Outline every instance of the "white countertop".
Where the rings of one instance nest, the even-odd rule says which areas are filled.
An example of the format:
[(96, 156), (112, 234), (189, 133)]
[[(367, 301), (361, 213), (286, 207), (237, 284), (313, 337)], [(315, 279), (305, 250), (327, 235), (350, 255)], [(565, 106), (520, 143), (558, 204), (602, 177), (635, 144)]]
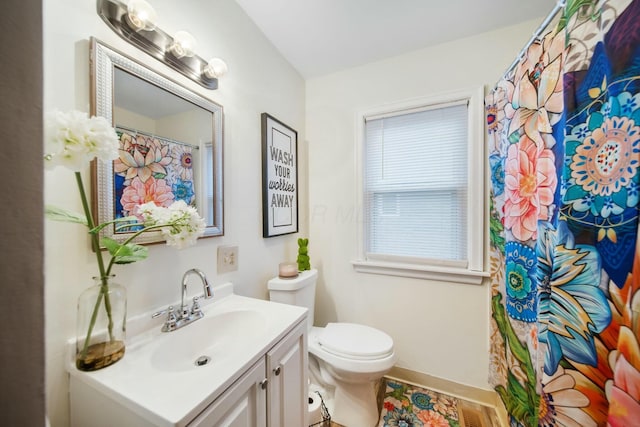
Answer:
[[(158, 426), (184, 426), (212, 402), (295, 326), (307, 316), (305, 308), (235, 295), (230, 284), (226, 284), (221, 288), (215, 288), (215, 294), (211, 303), (201, 305), (206, 317), (173, 332), (161, 332), (159, 322), (154, 322), (153, 328), (148, 329), (150, 313), (139, 316), (127, 323), (129, 333), (136, 331), (136, 335), (128, 338), (125, 356), (115, 364), (95, 372), (83, 372), (76, 369), (72, 362), (69, 366), (70, 375), (93, 387)], [(194, 365), (195, 358), (190, 352), (201, 347), (202, 334), (211, 334), (214, 343), (218, 333), (221, 341), (227, 327), (220, 327), (210, 331), (205, 329), (207, 316), (211, 317), (233, 311), (238, 312), (224, 319), (240, 318), (246, 313), (260, 320), (248, 323), (256, 326), (244, 334), (235, 334), (232, 338), (226, 337), (224, 346), (213, 347), (206, 352), (213, 359), (208, 365), (198, 367)], [(172, 365), (168, 369), (166, 362)], [(197, 328), (199, 321), (203, 323)]]

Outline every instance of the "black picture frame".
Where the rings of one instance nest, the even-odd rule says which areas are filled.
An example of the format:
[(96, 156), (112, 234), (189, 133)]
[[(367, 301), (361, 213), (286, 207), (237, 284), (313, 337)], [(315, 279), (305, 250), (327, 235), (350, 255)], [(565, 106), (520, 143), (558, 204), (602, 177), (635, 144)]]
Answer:
[(261, 113), (262, 133), (262, 166), (263, 170), (262, 179), (263, 190), (262, 194), (263, 204), (263, 237), (266, 238), (298, 232), (298, 178), (297, 131), (267, 113)]

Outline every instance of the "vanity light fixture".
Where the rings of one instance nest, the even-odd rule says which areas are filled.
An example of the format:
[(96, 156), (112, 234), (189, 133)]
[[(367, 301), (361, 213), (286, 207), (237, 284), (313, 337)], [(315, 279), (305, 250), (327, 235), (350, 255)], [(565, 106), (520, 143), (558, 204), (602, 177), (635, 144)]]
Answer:
[(203, 69), (203, 73), (210, 78), (219, 78), (223, 76), (227, 73), (228, 69), (227, 65), (222, 59), (218, 58), (212, 58)]
[(151, 31), (155, 29), (156, 25), (157, 16), (155, 11), (149, 3), (143, 0), (129, 0), (127, 7), (127, 16), (126, 14), (127, 23), (130, 24), (135, 31)]
[(218, 89), (218, 79), (227, 72), (227, 65), (219, 58), (206, 61), (195, 53), (197, 43), (194, 37), (186, 31), (178, 31), (172, 36), (165, 32), (156, 25), (156, 12), (146, 0), (130, 0), (126, 3), (120, 0), (97, 0), (97, 13), (113, 31), (125, 40), (204, 87), (210, 89)]
[(168, 47), (167, 50), (177, 58), (187, 57), (191, 57), (195, 55), (195, 50), (197, 43), (195, 39), (191, 34), (186, 31), (179, 31), (174, 34), (173, 41)]

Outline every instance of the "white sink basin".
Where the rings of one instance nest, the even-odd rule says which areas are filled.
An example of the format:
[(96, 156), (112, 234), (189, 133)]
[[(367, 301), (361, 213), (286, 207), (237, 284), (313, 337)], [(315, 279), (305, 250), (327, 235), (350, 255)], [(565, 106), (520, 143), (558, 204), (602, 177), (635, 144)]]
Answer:
[[(73, 377), (99, 390), (157, 426), (183, 426), (212, 402), (239, 378), (242, 373), (252, 366), (277, 342), (305, 318), (306, 309), (299, 307), (239, 296), (233, 293), (233, 287), (230, 283), (214, 288), (214, 299), (202, 302), (203, 318), (172, 332), (161, 332), (163, 319), (151, 320), (151, 313), (145, 313), (127, 321), (128, 331), (126, 353), (122, 360), (106, 368), (92, 372), (81, 372), (76, 369), (70, 353), (68, 371)], [(196, 366), (196, 360), (202, 356), (210, 357), (209, 361), (202, 366)]]
[(240, 347), (249, 345), (257, 337), (266, 333), (267, 323), (263, 314), (257, 311), (243, 310), (234, 310), (225, 312), (210, 314), (178, 330), (166, 333), (171, 335), (152, 352), (150, 361), (152, 366), (162, 371), (182, 371), (200, 369), (213, 369), (231, 357), (235, 357), (235, 353)]

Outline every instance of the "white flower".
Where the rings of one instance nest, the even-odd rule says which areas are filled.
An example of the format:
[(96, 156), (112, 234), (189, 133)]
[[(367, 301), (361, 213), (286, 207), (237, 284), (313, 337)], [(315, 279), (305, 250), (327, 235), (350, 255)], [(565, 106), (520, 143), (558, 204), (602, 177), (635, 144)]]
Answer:
[(161, 233), (168, 246), (175, 246), (178, 250), (195, 244), (199, 236), (203, 235), (206, 225), (204, 219), (200, 216), (195, 208), (187, 205), (183, 200), (179, 200), (166, 207), (157, 206), (152, 202), (146, 203), (138, 207), (137, 213), (142, 216), (145, 226), (152, 226), (161, 227)]
[[(142, 218), (142, 220), (146, 226), (150, 226), (154, 225), (158, 222), (158, 218), (161, 218), (164, 208), (157, 205), (153, 202), (148, 202), (137, 206), (136, 214)], [(160, 222), (161, 224), (164, 222)]]
[(206, 225), (204, 219), (200, 216), (195, 208), (187, 205), (183, 200), (178, 200), (166, 209), (170, 212), (171, 222), (173, 226), (169, 227), (163, 227), (162, 232), (163, 236), (169, 246), (175, 246), (178, 250), (195, 244), (199, 236), (203, 235)]
[(73, 110), (66, 113), (54, 111), (46, 115), (45, 126), (45, 165), (50, 169), (56, 166), (60, 165), (77, 172), (82, 170), (96, 157), (104, 161), (111, 161), (118, 158), (119, 141), (115, 131), (104, 117), (89, 117), (86, 113)]

